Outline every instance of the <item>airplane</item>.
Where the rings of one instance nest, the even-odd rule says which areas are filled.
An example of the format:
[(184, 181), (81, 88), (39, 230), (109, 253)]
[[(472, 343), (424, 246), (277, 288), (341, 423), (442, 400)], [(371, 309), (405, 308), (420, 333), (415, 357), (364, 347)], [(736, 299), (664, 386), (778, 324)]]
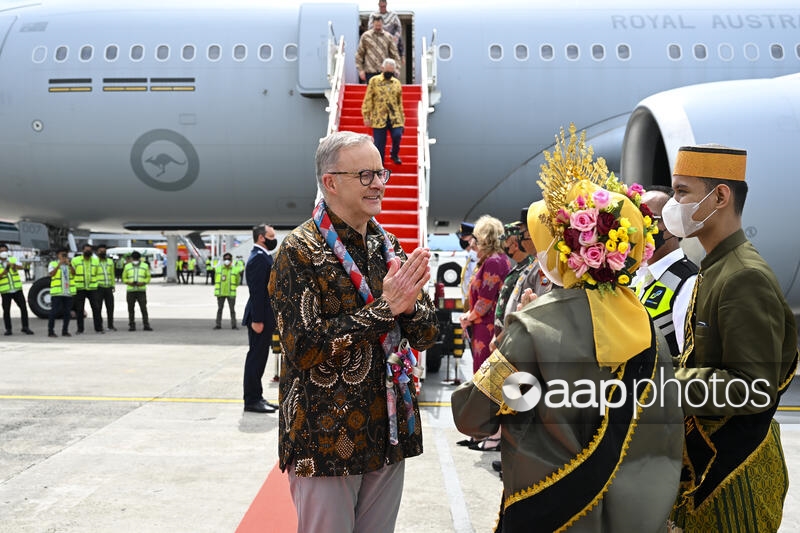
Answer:
[[(103, 3), (81, 0), (1, 0), (0, 15), (0, 219), (46, 224), (49, 240), (77, 227), (111, 231), (168, 231), (248, 228), (261, 219), (288, 230), (309, 217), (316, 193), (313, 154), (329, 123), (331, 42), (343, 41), (346, 61), (342, 76), (346, 84), (358, 83), (353, 58), (359, 35), (377, 2), (356, 2), (123, 0)], [(539, 197), (536, 181), (545, 151), (552, 149), (555, 134), (571, 122), (587, 133), (587, 141), (625, 181), (667, 184), (678, 141), (734, 143), (748, 150), (758, 169), (785, 187), (792, 173), (775, 165), (798, 141), (797, 91), (772, 100), (766, 86), (794, 83), (781, 77), (800, 72), (800, 7), (791, 0), (744, 2), (708, 0), (638, 1), (493, 2), (393, 0), (390, 4), (404, 23), (406, 85), (426, 79), (430, 166), (427, 230), (454, 231), (460, 222), (488, 213), (504, 220), (515, 220), (521, 208)], [(788, 208), (775, 215), (776, 183), (764, 184), (759, 176), (745, 211), (745, 223), (756, 246), (774, 267), (793, 309), (800, 310), (799, 251), (779, 238), (778, 224), (786, 225)], [(686, 117), (677, 116), (681, 106), (662, 103), (670, 98), (682, 102)]]

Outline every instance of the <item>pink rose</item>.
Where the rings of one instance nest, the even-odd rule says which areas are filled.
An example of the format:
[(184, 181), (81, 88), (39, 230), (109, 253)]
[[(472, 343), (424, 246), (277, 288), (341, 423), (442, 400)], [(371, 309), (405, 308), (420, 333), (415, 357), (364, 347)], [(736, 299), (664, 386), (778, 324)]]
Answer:
[(579, 242), (583, 246), (594, 244), (597, 242), (597, 233), (593, 228), (592, 230), (586, 231), (580, 233)]
[(583, 195), (579, 195), (575, 200), (575, 201), (579, 208), (584, 209), (585, 209), (587, 205), (586, 202), (585, 197), (584, 199)]
[(642, 259), (642, 263), (646, 262), (651, 258), (653, 254), (655, 249), (654, 245), (650, 243), (646, 243), (644, 249)]
[(627, 196), (632, 197), (636, 194), (642, 194), (644, 191), (643, 187), (638, 183), (634, 183), (628, 187), (628, 189)]
[(595, 228), (598, 213), (597, 209), (587, 209), (585, 210), (577, 211), (570, 216), (570, 222), (572, 227), (582, 232), (591, 230)]
[(556, 216), (556, 218), (559, 222), (563, 224), (567, 224), (570, 220), (570, 216), (569, 212), (565, 209), (564, 208), (560, 208)]
[(597, 209), (602, 209), (608, 206), (610, 201), (610, 196), (608, 192), (604, 189), (599, 189), (592, 194), (593, 201)]
[(625, 265), (627, 254), (623, 254), (617, 251), (606, 254), (606, 261), (609, 267), (614, 271), (618, 271), (623, 269)]
[(605, 245), (601, 243), (598, 243), (582, 249), (580, 253), (582, 258), (590, 268), (599, 268), (603, 263), (605, 256)]
[(588, 270), (588, 266), (579, 254), (573, 252), (568, 258), (567, 264), (570, 269), (573, 270), (577, 278), (581, 278), (582, 275)]

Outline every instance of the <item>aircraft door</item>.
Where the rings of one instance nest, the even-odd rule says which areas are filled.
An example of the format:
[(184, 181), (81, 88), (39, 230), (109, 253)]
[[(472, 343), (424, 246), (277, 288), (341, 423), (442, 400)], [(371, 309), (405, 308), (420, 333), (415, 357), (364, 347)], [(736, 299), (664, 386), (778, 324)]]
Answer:
[(17, 18), (16, 16), (0, 15), (0, 55), (1, 57), (4, 47), (5, 43), (7, 40), (7, 34), (13, 25)]
[[(343, 34), (348, 52), (347, 61), (354, 62), (354, 55), (358, 42), (358, 33), (359, 13), (357, 4), (325, 4), (305, 3), (300, 6), (298, 37), (298, 88), (301, 94), (308, 96), (322, 96), (330, 86), (327, 76), (327, 67), (329, 47), (330, 42), (336, 43)], [(329, 27), (329, 22), (332, 23), (334, 35)], [(349, 75), (352, 69), (346, 69)], [(354, 80), (347, 79), (351, 84)]]

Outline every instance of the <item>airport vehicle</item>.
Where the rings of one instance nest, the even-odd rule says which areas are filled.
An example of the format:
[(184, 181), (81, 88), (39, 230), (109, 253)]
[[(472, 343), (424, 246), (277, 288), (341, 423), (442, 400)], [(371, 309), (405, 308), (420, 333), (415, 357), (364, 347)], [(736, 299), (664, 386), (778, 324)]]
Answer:
[(116, 258), (124, 258), (136, 251), (140, 253), (142, 257), (150, 266), (151, 277), (162, 277), (166, 275), (166, 255), (164, 251), (159, 248), (153, 247), (113, 247), (107, 250), (108, 257)]
[[(45, 241), (62, 243), (69, 228), (183, 231), (248, 227), (265, 218), (278, 227), (290, 228), (309, 217), (315, 194), (312, 153), (335, 119), (340, 99), (358, 79), (352, 61), (359, 33), (375, 2), (303, 2), (279, 0), (216, 2), (43, 0), (39, 2), (5, 1), (0, 12), (0, 184), (0, 213), (9, 220), (46, 224)], [(554, 135), (570, 122), (587, 131), (587, 142), (627, 181), (667, 183), (675, 139), (738, 144), (766, 163), (758, 172), (788, 180), (791, 175), (772, 168), (798, 140), (798, 91), (786, 91), (775, 101), (773, 86), (792, 83), (771, 79), (800, 71), (800, 8), (793, 0), (636, 2), (632, 1), (543, 3), (410, 0), (394, 6), (402, 20), (406, 37), (405, 88), (422, 82), (421, 147), (431, 158), (420, 158), (419, 206), (429, 231), (453, 231), (461, 220), (472, 220), (485, 213), (510, 220), (539, 193), (535, 184), (544, 151), (552, 148)], [(784, 211), (773, 209), (775, 183), (754, 180), (744, 220), (755, 245), (775, 269), (792, 307), (800, 310), (799, 252), (789, 255), (775, 231), (757, 230), (767, 220), (785, 224)], [(714, 104), (727, 106), (736, 123), (725, 124), (698, 91), (678, 92), (687, 116), (667, 119), (649, 106), (651, 119), (632, 114), (641, 101), (691, 84), (726, 81)], [(643, 146), (650, 146), (649, 172), (635, 173), (646, 165), (620, 163), (624, 155), (644, 162)], [(344, 48), (346, 55), (340, 78), (335, 75), (334, 58)], [(331, 83), (345, 83), (342, 92), (332, 88)]]

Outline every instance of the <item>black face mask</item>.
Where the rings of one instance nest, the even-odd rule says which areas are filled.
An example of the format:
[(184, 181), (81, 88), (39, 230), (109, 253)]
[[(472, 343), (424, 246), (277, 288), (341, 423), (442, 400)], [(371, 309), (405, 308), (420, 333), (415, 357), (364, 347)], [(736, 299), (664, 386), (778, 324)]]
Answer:
[(276, 248), (278, 243), (277, 239), (269, 239), (265, 237), (265, 246), (268, 251), (272, 251)]
[(83, 252), (83, 256), (86, 258), (91, 258), (92, 254), (92, 252), (91, 251), (85, 252), (87, 251)]
[(106, 258), (106, 253), (104, 252), (99, 252), (98, 255), (99, 258), (104, 259)]
[(383, 75), (386, 80), (390, 80), (394, 77), (394, 73), (392, 72), (383, 72)]
[(466, 250), (470, 245), (470, 244), (469, 240), (459, 239), (459, 243), (462, 249)]
[(663, 235), (663, 232), (659, 231), (658, 233), (653, 236), (654, 241), (654, 245), (656, 250), (660, 248), (664, 245), (666, 240)]

